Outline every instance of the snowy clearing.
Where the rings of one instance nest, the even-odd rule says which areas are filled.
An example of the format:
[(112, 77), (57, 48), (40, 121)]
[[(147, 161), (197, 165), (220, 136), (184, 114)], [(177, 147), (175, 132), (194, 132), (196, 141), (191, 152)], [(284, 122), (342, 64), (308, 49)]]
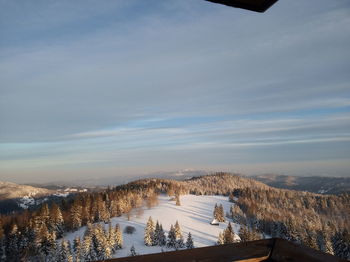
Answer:
[[(170, 251), (175, 250), (157, 246), (151, 247), (144, 246), (144, 228), (150, 215), (154, 222), (159, 221), (167, 234), (172, 223), (174, 225), (177, 219), (180, 224), (185, 242), (187, 237), (188, 232), (191, 232), (194, 242), (195, 247), (199, 247), (215, 245), (217, 241), (219, 233), (227, 227), (228, 221), (223, 223), (218, 226), (209, 224), (213, 219), (213, 212), (215, 204), (222, 204), (225, 212), (229, 212), (232, 203), (228, 201), (228, 197), (220, 196), (206, 196), (184, 195), (180, 197), (181, 202), (181, 206), (176, 206), (174, 201), (169, 201), (171, 198), (162, 194), (159, 198), (159, 205), (150, 209), (145, 208), (140, 212), (135, 211), (130, 217), (129, 222), (126, 215), (119, 217), (112, 218), (111, 222), (114, 227), (118, 222), (123, 232), (126, 226), (132, 226), (136, 228), (136, 232), (130, 235), (123, 233), (123, 249), (117, 251), (114, 257), (124, 257), (129, 255), (131, 246), (134, 245), (137, 253), (141, 254), (156, 253), (164, 251)], [(73, 239), (78, 235), (82, 237), (86, 228), (84, 226), (77, 231), (66, 235), (65, 238), (73, 243)], [(236, 234), (239, 232), (239, 225), (231, 223)], [(107, 230), (108, 225), (105, 225)]]

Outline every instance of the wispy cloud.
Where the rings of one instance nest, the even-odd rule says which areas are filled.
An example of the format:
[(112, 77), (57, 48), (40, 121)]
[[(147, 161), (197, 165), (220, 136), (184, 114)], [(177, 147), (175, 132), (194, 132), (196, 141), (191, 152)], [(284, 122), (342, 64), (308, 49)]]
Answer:
[[(289, 157), (291, 161), (304, 157), (309, 160), (348, 157), (350, 90), (350, 78), (348, 73), (350, 66), (350, 7), (346, 1), (333, 2), (314, 0), (305, 3), (281, 1), (266, 14), (260, 15), (201, 1), (176, 0), (169, 3), (151, 0), (146, 4), (137, 0), (108, 2), (90, 0), (85, 2), (55, 1), (40, 1), (30, 5), (14, 1), (0, 1), (0, 29), (2, 37), (0, 41), (0, 160), (5, 172), (15, 172), (16, 168), (28, 169), (43, 166), (48, 170), (57, 166), (75, 170), (94, 163), (100, 167), (123, 163), (125, 168), (135, 165), (155, 168), (160, 163), (166, 167), (198, 165), (202, 163), (214, 166), (229, 165), (231, 161), (241, 161), (245, 163), (283, 161)], [(320, 150), (326, 143), (329, 149), (327, 154)], [(318, 8), (309, 8), (313, 1), (317, 1)]]

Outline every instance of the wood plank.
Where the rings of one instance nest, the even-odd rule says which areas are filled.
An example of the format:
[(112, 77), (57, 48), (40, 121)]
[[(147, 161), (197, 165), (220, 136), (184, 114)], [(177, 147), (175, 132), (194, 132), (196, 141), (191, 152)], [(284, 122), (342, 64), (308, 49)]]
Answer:
[(273, 246), (274, 240), (270, 239), (266, 239), (264, 240), (259, 240), (245, 243), (241, 243), (208, 247), (191, 249), (192, 250), (185, 250), (168, 252), (138, 256), (106, 260), (109, 262), (136, 262), (140, 261), (147, 262), (161, 262), (165, 261), (170, 262), (175, 262), (179, 261), (184, 262), (211, 262), (216, 261), (221, 262), (244, 261), (248, 259), (256, 259), (251, 261), (261, 261), (268, 257)]

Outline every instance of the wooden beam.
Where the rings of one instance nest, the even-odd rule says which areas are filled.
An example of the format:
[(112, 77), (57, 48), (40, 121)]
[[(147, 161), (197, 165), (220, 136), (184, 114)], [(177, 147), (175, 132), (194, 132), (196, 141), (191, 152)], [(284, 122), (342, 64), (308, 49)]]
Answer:
[(270, 257), (272, 261), (287, 262), (300, 262), (304, 261), (311, 262), (321, 262), (325, 261), (330, 262), (345, 262), (347, 261), (342, 259), (326, 253), (324, 253), (308, 247), (299, 245), (282, 239), (278, 239), (277, 238)]
[(234, 261), (247, 262), (273, 261), (278, 262), (346, 262), (346, 260), (303, 246), (295, 244), (285, 240), (273, 238), (275, 239), (266, 239), (233, 244), (212, 246), (187, 250), (183, 250), (152, 254), (104, 260), (104, 261), (109, 262), (179, 262), (230, 262)]
[(274, 241), (273, 239), (267, 239), (263, 240), (259, 240), (250, 242), (214, 246), (184, 250), (138, 256), (106, 260), (104, 261), (113, 262), (179, 262), (177, 261), (186, 262), (211, 262), (218, 261), (223, 262), (242, 261), (253, 262), (264, 261), (269, 255), (273, 245)]

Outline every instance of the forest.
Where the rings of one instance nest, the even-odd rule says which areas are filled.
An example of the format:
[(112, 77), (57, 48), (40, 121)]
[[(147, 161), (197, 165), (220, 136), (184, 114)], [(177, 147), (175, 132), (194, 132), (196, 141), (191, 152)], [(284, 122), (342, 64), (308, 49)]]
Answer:
[[(273, 188), (254, 180), (226, 173), (216, 173), (214, 174), (181, 181), (162, 179), (144, 179), (98, 192), (90, 192), (80, 193), (69, 199), (64, 199), (58, 203), (45, 203), (35, 210), (27, 210), (0, 217), (0, 261), (86, 261), (109, 258), (122, 247), (122, 239), (120, 228), (109, 226), (107, 231), (96, 222), (110, 223), (110, 218), (129, 214), (132, 210), (145, 206), (150, 208), (157, 205), (158, 194), (167, 194), (173, 197), (180, 206), (180, 196), (185, 194), (206, 195), (226, 195), (232, 203), (232, 209), (224, 215), (219, 206), (214, 209), (214, 217), (220, 220), (228, 218), (231, 222), (241, 224), (240, 236), (242, 241), (247, 241), (267, 237), (277, 237), (282, 238), (348, 259), (350, 258), (350, 235), (348, 230), (350, 223), (350, 194), (334, 195), (325, 195), (282, 189)], [(169, 244), (160, 223), (155, 224), (150, 221), (148, 227), (150, 228), (148, 238), (144, 240), (146, 245)], [(74, 231), (83, 226), (88, 226), (83, 239), (76, 239), (73, 244), (61, 239), (65, 233)], [(186, 242), (180, 237), (176, 224), (169, 232), (173, 232), (172, 245), (180, 247), (191, 246), (191, 239)], [(228, 227), (219, 237), (217, 244), (230, 243), (234, 242), (230, 223)], [(160, 240), (154, 240), (154, 235), (160, 236)]]

